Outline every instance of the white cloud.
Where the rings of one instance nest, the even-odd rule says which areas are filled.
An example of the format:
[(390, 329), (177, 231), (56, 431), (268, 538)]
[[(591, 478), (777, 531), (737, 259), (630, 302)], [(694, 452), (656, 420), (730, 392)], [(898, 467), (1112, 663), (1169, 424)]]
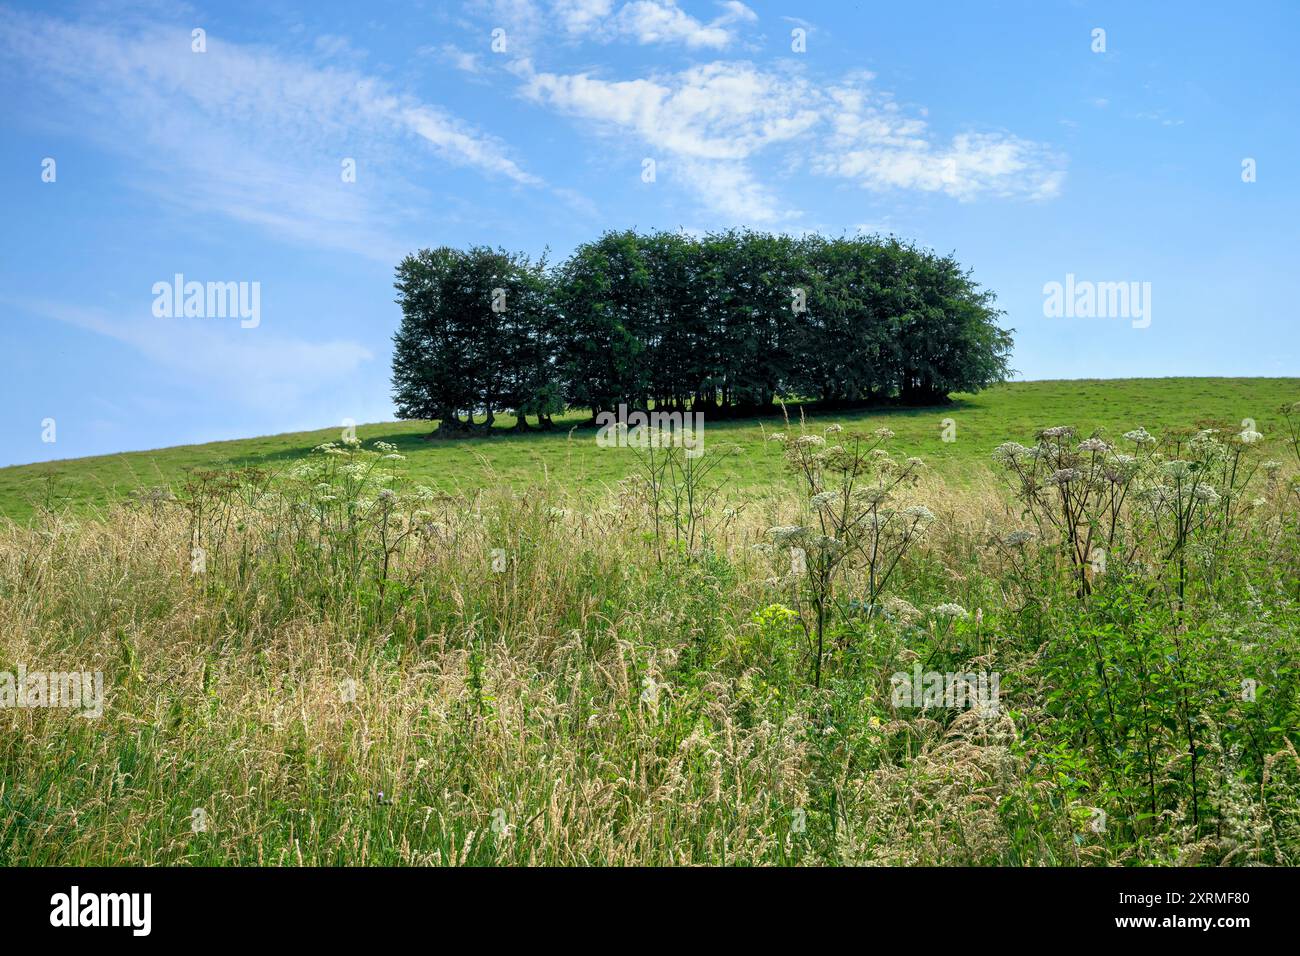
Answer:
[(736, 37), (729, 26), (739, 21), (751, 22), (757, 18), (744, 4), (734, 1), (724, 5), (727, 10), (724, 14), (707, 24), (686, 13), (672, 0), (635, 0), (622, 7), (611, 23), (611, 28), (616, 34), (631, 37), (641, 44), (680, 43), (691, 49), (700, 48), (722, 49), (730, 45)]
[(435, 54), (441, 59), (459, 71), (471, 74), (479, 74), (485, 71), (480, 59), (480, 54), (463, 50), (453, 44), (448, 43), (438, 47), (423, 47), (416, 51), (424, 55)]
[(587, 73), (565, 74), (535, 71), (530, 61), (518, 61), (513, 68), (523, 81), (522, 94), (529, 99), (588, 122), (599, 132), (634, 136), (658, 159), (660, 152), (677, 161), (675, 170), (715, 211), (730, 218), (760, 223), (793, 216), (751, 170), (751, 162), (762, 152), (783, 148), (796, 159), (806, 156), (814, 174), (846, 179), (872, 190), (903, 189), (943, 193), (964, 202), (982, 196), (1040, 199), (1057, 195), (1064, 177), (1061, 158), (1042, 144), (1003, 132), (960, 132), (944, 143), (931, 132), (925, 109), (906, 112), (888, 95), (872, 88), (873, 75), (859, 72), (823, 89), (798, 72), (775, 72), (744, 62), (716, 62), (673, 73), (628, 80), (607, 80)]
[(552, 7), (553, 15), (569, 34), (582, 34), (591, 32), (599, 28), (600, 24), (613, 12), (614, 0), (554, 0)]
[[(405, 245), (393, 235), (394, 222), (403, 219), (416, 188), (386, 166), (390, 157), (420, 143), (438, 160), (517, 185), (539, 186), (542, 180), (520, 167), (500, 141), (432, 104), (422, 102), (375, 78), (346, 67), (322, 67), (259, 47), (235, 44), (209, 32), (206, 53), (191, 52), (189, 30), (152, 25), (127, 31), (106, 25), (77, 24), (0, 10), (0, 58), (42, 78), (43, 92), (59, 98), (59, 118), (72, 128), (133, 159), (140, 172), (131, 182), (180, 204), (258, 225), (292, 241), (347, 249), (388, 262)], [(357, 182), (344, 185), (340, 175), (343, 158), (357, 160)], [(342, 38), (327, 37), (320, 48), (334, 55), (348, 48)]]
[(1041, 144), (1002, 132), (961, 132), (944, 144), (934, 137), (925, 118), (907, 115), (889, 94), (874, 91), (870, 85), (875, 76), (860, 72), (828, 90), (830, 105), (828, 112), (833, 132), (811, 166), (815, 172), (850, 179), (867, 188), (880, 191), (896, 188), (944, 193), (962, 201), (985, 195), (1007, 198), (1048, 199), (1058, 193), (1064, 177), (1060, 157)]
[(709, 205), (731, 218), (763, 223), (790, 215), (743, 162), (766, 145), (798, 139), (820, 120), (816, 110), (804, 107), (813, 91), (800, 81), (777, 77), (745, 63), (712, 63), (667, 76), (626, 81), (607, 81), (587, 74), (567, 75), (534, 72), (528, 63), (517, 64), (516, 70), (524, 79), (523, 95), (569, 115), (589, 120), (614, 133), (632, 132), (654, 150), (661, 150), (678, 161), (674, 168)]
[(740, 0), (729, 0), (716, 4), (723, 12), (707, 22), (693, 16), (678, 5), (677, 0), (631, 0), (619, 6), (614, 0), (553, 0), (549, 11), (556, 24), (569, 36), (588, 38), (603, 42), (630, 40), (642, 45), (680, 44), (689, 49), (725, 49), (737, 41), (736, 25), (757, 22), (757, 15)]

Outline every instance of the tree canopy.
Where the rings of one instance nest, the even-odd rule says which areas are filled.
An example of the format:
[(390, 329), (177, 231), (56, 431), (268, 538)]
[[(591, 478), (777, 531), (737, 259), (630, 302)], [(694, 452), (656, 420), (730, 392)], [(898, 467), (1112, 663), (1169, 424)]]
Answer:
[(490, 247), (424, 249), (400, 262), (395, 285), (403, 321), (394, 337), (393, 386), (400, 417), (438, 420), (452, 430), (472, 427), (476, 413), (490, 426), (497, 412), (513, 411), (521, 428), (530, 414), (544, 426), (564, 408), (588, 408), (594, 414), (619, 407), (705, 410), (722, 415), (762, 412), (781, 399), (803, 399), (839, 408), (888, 401), (922, 405), (942, 401), (952, 391), (978, 391), (1007, 377), (1011, 339), (991, 291), (981, 288), (951, 255), (943, 256), (891, 237), (795, 237), (739, 229), (706, 235), (610, 230), (556, 266)]

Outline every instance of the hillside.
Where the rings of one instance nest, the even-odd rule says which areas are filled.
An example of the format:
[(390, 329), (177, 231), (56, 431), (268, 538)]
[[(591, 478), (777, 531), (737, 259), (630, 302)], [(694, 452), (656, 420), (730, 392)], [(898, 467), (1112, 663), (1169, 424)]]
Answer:
[[(1251, 417), (1268, 439), (1277, 433), (1280, 404), (1300, 400), (1300, 378), (1166, 378), (1156, 379), (1073, 380), (1009, 383), (976, 395), (956, 395), (952, 405), (917, 409), (886, 409), (821, 416), (825, 420), (887, 425), (897, 433), (896, 448), (909, 455), (919, 455), (945, 480), (966, 484), (984, 474), (991, 450), (1004, 440), (1028, 440), (1038, 428), (1071, 423), (1085, 433), (1099, 426), (1115, 433), (1141, 425), (1152, 431), (1209, 418), (1236, 423)], [(366, 444), (380, 439), (398, 445), (414, 478), (439, 490), (460, 491), (504, 485), (515, 488), (547, 483), (573, 493), (606, 486), (626, 476), (635, 463), (628, 449), (597, 447), (584, 412), (558, 419), (556, 433), (509, 434), (512, 419), (502, 417), (493, 436), (448, 442), (426, 442), (430, 422), (402, 421), (360, 425), (356, 433)], [(190, 469), (253, 466), (275, 469), (308, 454), (315, 445), (339, 438), (338, 428), (0, 468), (0, 515), (22, 521), (41, 503), (58, 503), (83, 512), (103, 509), (135, 489), (181, 485)], [(763, 432), (782, 429), (780, 419), (724, 421), (707, 427), (705, 450), (731, 444), (742, 450), (723, 464), (732, 490), (759, 490), (780, 480), (773, 457), (763, 452)], [(956, 441), (940, 440), (945, 417), (956, 423)]]

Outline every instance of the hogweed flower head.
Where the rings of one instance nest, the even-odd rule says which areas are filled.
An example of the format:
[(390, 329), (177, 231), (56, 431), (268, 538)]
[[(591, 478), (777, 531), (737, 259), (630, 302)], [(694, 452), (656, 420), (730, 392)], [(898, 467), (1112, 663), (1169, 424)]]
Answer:
[(1127, 440), (1141, 447), (1155, 444), (1156, 440), (1153, 436), (1149, 434), (1145, 428), (1140, 426), (1139, 428), (1124, 433), (1123, 437)]
[(966, 617), (968, 613), (966, 609), (960, 605), (955, 603), (944, 603), (936, 606), (931, 609), (931, 613), (941, 616), (955, 618), (962, 618)]

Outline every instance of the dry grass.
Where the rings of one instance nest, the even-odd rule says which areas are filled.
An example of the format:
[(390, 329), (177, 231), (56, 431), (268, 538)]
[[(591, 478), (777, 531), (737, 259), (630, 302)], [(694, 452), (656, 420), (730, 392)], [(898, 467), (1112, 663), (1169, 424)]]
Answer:
[[(772, 583), (771, 562), (755, 549), (767, 527), (792, 519), (778, 497), (756, 498), (720, 521), (706, 553), (655, 560), (639, 501), (625, 487), (596, 502), (503, 492), (432, 501), (393, 555), (381, 588), (375, 538), (320, 533), (278, 493), (214, 496), (201, 522), (176, 501), (146, 502), (85, 524), (50, 514), (29, 527), (0, 527), (0, 668), (103, 671), (108, 702), (102, 720), (38, 708), (0, 711), (0, 860), (10, 864), (936, 864), (1156, 862), (1212, 836), (1205, 830), (1179, 835), (1182, 818), (1144, 825), (1115, 846), (1079, 825), (1079, 794), (1042, 755), (1053, 746), (1037, 643), (1015, 624), (1021, 597), (986, 534), (1015, 525), (1009, 501), (994, 489), (952, 491), (931, 475), (909, 494), (943, 503), (934, 531), (910, 562), (898, 592), (919, 607), (954, 599), (981, 611), (982, 625), (959, 633), (849, 621), (835, 634), (827, 688), (809, 687), (803, 632), (762, 623), (755, 613), (774, 603), (797, 603)], [(888, 674), (922, 653), (1001, 669), (1010, 706), (993, 722), (968, 713), (906, 713), (890, 709)], [(1293, 749), (1269, 759), (1269, 778), (1246, 795), (1269, 828), (1243, 858), (1295, 859), (1297, 775)], [(206, 572), (190, 573), (195, 530), (208, 549)], [(510, 554), (505, 572), (490, 570), (494, 547)], [(1277, 640), (1295, 642), (1295, 621), (1287, 618)]]

